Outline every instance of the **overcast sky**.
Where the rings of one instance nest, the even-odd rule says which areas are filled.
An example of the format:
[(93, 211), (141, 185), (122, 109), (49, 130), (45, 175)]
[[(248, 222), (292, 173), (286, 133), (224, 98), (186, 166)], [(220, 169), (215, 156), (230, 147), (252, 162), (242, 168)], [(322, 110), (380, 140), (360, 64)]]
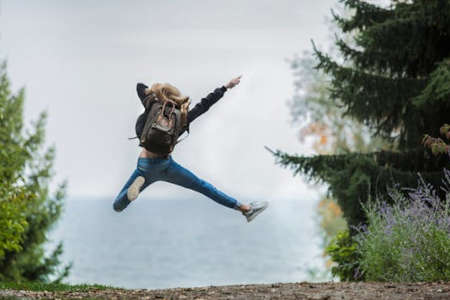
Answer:
[[(137, 140), (128, 141), (134, 134), (135, 119), (143, 110), (135, 91), (136, 83), (170, 82), (192, 99), (191, 107), (215, 88), (225, 84), (233, 77), (242, 74), (241, 84), (226, 93), (222, 99), (191, 124), (191, 135), (177, 146), (173, 153), (173, 159), (226, 193), (244, 202), (255, 198), (272, 200), (299, 199), (307, 201), (316, 197), (298, 177), (292, 178), (292, 172), (274, 164), (274, 157), (264, 149), (264, 145), (292, 153), (311, 154), (310, 150), (296, 139), (298, 126), (291, 126), (287, 103), (294, 91), (292, 72), (286, 60), (311, 48), (310, 39), (325, 47), (329, 44), (328, 28), (324, 18), (330, 15), (330, 8), (338, 1), (322, 0), (301, 0), (153, 1), (36, 1), (0, 0), (0, 57), (8, 61), (8, 73), (15, 91), (22, 86), (26, 88), (25, 116), (28, 123), (37, 117), (40, 111), (47, 110), (49, 115), (46, 128), (47, 144), (56, 146), (55, 183), (67, 178), (69, 184), (68, 195), (76, 197), (115, 197), (136, 166), (138, 153)], [(192, 191), (163, 182), (156, 182), (144, 192), (145, 197), (188, 197)]]

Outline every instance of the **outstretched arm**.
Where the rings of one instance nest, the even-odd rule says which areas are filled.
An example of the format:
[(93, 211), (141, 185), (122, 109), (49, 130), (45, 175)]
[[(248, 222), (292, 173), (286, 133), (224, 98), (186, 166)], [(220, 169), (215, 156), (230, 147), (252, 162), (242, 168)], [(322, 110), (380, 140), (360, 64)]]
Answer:
[(230, 89), (240, 83), (240, 79), (242, 75), (233, 79), (227, 84), (215, 89), (212, 93), (209, 94), (198, 103), (192, 109), (188, 111), (188, 115), (187, 118), (188, 124), (205, 112), (209, 110), (209, 108), (221, 98), (222, 98), (226, 90)]
[(192, 109), (188, 111), (188, 112), (187, 120), (189, 124), (191, 122), (202, 114), (209, 110), (210, 107), (220, 99), (222, 98), (224, 94), (227, 89), (225, 86), (221, 86), (223, 87), (216, 88), (213, 92), (209, 93), (206, 97), (202, 98), (200, 102), (195, 105)]

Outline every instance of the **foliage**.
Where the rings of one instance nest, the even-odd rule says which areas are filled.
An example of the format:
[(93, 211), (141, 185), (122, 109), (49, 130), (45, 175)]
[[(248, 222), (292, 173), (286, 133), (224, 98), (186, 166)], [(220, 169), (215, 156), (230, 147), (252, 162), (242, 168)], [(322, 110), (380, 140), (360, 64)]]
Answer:
[(65, 266), (60, 272), (57, 268), (59, 264), (59, 257), (62, 252), (62, 243), (58, 245), (48, 257), (44, 256), (43, 243), (47, 241), (46, 234), (57, 220), (61, 213), (65, 191), (65, 183), (60, 184), (54, 195), (50, 195), (48, 184), (52, 176), (52, 164), (54, 157), (54, 148), (52, 147), (43, 151), (44, 135), (44, 129), (46, 114), (42, 112), (32, 129), (25, 131), (23, 121), (24, 90), (22, 89), (15, 95), (11, 94), (9, 81), (6, 74), (6, 63), (0, 67), (0, 140), (1, 144), (0, 155), (0, 178), (2, 182), (0, 190), (0, 280), (17, 281), (35, 280), (40, 281), (48, 281), (51, 274), (57, 274), (56, 282), (60, 280), (68, 274), (70, 266)]
[(320, 217), (320, 226), (325, 233), (324, 244), (326, 245), (330, 242), (330, 238), (336, 237), (338, 233), (346, 229), (347, 225), (345, 221), (342, 217), (342, 210), (333, 198), (325, 196), (319, 202), (317, 209), (318, 213)]
[(28, 225), (22, 212), (26, 208), (25, 204), (27, 200), (23, 193), (15, 194), (6, 197), (7, 190), (7, 186), (1, 186), (2, 192), (0, 198), (1, 199), (0, 204), (0, 228), (3, 228), (0, 232), (0, 259), (4, 257), (6, 251), (20, 251), (21, 249), (22, 234)]
[[(0, 156), (0, 177), (2, 181), (0, 188), (0, 259), (4, 258), (6, 251), (17, 251), (21, 250), (22, 233), (25, 231), (27, 225), (23, 211), (27, 204), (27, 200), (32, 196), (22, 187), (13, 187), (14, 183), (20, 179), (17, 173), (15, 175), (14, 170), (24, 162), (20, 160), (22, 158), (23, 152), (19, 145), (12, 139), (12, 134), (16, 134), (21, 127), (20, 120), (14, 119), (14, 111), (21, 109), (22, 103), (19, 101), (8, 101), (9, 91), (9, 83), (5, 76), (0, 76), (0, 139), (1, 143)], [(22, 95), (18, 95), (19, 100)]]
[(337, 276), (343, 281), (347, 281), (362, 280), (362, 275), (354, 271), (358, 270), (360, 257), (357, 248), (357, 244), (350, 235), (348, 229), (343, 231), (339, 232), (336, 236), (329, 244), (326, 248), (326, 253), (331, 257), (332, 261), (336, 263), (336, 265), (332, 266), (331, 271), (333, 276)]
[[(433, 155), (443, 154), (447, 153), (450, 154), (450, 145), (446, 144), (441, 138), (434, 138), (430, 136), (427, 134), (425, 134), (422, 143), (432, 151)], [(448, 124), (444, 124), (440, 129), (440, 131), (441, 135), (445, 137), (449, 140), (450, 140), (450, 125)]]
[[(293, 169), (295, 174), (305, 173), (311, 181), (327, 183), (332, 196), (336, 198), (349, 225), (354, 226), (367, 221), (361, 205), (373, 199), (384, 199), (389, 201), (387, 186), (397, 183), (405, 187), (414, 187), (416, 173), (420, 172), (427, 181), (436, 186), (442, 176), (442, 169), (450, 167), (449, 161), (441, 158), (433, 159), (428, 151), (419, 143), (425, 132), (435, 136), (439, 131), (440, 126), (449, 120), (450, 104), (448, 93), (448, 60), (450, 56), (450, 2), (442, 0), (429, 0), (395, 1), (388, 7), (382, 7), (359, 0), (343, 0), (344, 6), (352, 11), (351, 17), (333, 13), (333, 18), (342, 33), (336, 37), (335, 45), (339, 52), (339, 57), (335, 58), (312, 45), (318, 62), (316, 68), (329, 77), (329, 92), (324, 94), (333, 105), (342, 109), (342, 115), (367, 127), (372, 137), (380, 138), (391, 145), (387, 148), (370, 149), (368, 153), (353, 150), (334, 154), (323, 154), (312, 157), (286, 154), (280, 150), (272, 151), (278, 164)], [(345, 40), (347, 34), (351, 34), (351, 43)]]
[(420, 282), (427, 281), (450, 280), (450, 171), (445, 170), (443, 182), (446, 195), (443, 200), (439, 198), (434, 188), (420, 177), (418, 188), (409, 191), (409, 197), (405, 197), (398, 189), (392, 189), (390, 195), (393, 200), (393, 205), (388, 205), (383, 201), (371, 203), (365, 206), (365, 211), (368, 217), (368, 225), (359, 227), (360, 232), (355, 238), (358, 243), (358, 252), (361, 257), (359, 261), (361, 270), (368, 281), (379, 281)]
[[(313, 141), (312, 148), (318, 154), (338, 153), (343, 154), (353, 151), (368, 152), (378, 148), (386, 148), (390, 146), (380, 138), (370, 136), (370, 132), (366, 126), (348, 117), (343, 116), (344, 110), (330, 98), (330, 77), (323, 72), (314, 68), (315, 62), (311, 53), (306, 51), (300, 56), (296, 55), (289, 62), (294, 75), (294, 95), (288, 103), (290, 110), (292, 123), (297, 123), (301, 125), (299, 132), (299, 140), (303, 143), (308, 139)], [(320, 232), (322, 239), (322, 248), (326, 247), (339, 231), (343, 231), (347, 227), (342, 210), (335, 198), (328, 194), (322, 196), (316, 209), (316, 213), (319, 220)], [(330, 270), (333, 263), (328, 257), (325, 263), (326, 269)], [(333, 32), (336, 28), (334, 24), (330, 24), (329, 32)], [(341, 14), (349, 14), (349, 10), (343, 10)], [(334, 52), (336, 47), (331, 47), (329, 51)], [(349, 35), (346, 40), (351, 40)], [(332, 274), (327, 274), (327, 279)], [(324, 252), (324, 257), (328, 256)]]
[[(408, 170), (416, 165), (422, 166), (423, 155), (422, 151), (414, 151), (400, 155), (394, 152), (382, 151), (364, 154), (356, 153), (337, 155), (321, 155), (313, 157), (304, 157), (296, 155), (289, 155), (277, 150), (274, 154), (278, 159), (278, 163), (293, 170), (294, 176), (301, 173), (306, 174), (311, 181), (318, 182), (325, 182), (330, 185), (329, 190), (337, 199), (338, 203), (343, 210), (344, 215), (350, 226), (356, 226), (360, 223), (366, 221), (365, 215), (361, 211), (361, 204), (377, 197), (390, 201), (384, 194), (387, 184), (394, 184), (400, 181), (402, 186), (414, 186), (416, 182), (416, 175)], [(434, 164), (441, 163), (440, 158), (429, 162), (430, 164), (422, 175), (428, 181), (439, 182), (443, 172), (433, 171)]]
[[(345, 110), (339, 100), (330, 98), (331, 80), (330, 76), (319, 69), (314, 67), (317, 63), (312, 54), (308, 51), (304, 51), (301, 56), (297, 55), (288, 61), (293, 72), (294, 76), (294, 94), (292, 98), (288, 103), (290, 110), (291, 118), (291, 122), (301, 124), (299, 135), (300, 142), (305, 142), (305, 138), (314, 138), (313, 148), (317, 154), (342, 153), (347, 153), (351, 151), (367, 152), (377, 148), (387, 149), (390, 146), (380, 138), (370, 136), (370, 130), (364, 125), (349, 117), (344, 115)], [(335, 31), (335, 25), (331, 24), (329, 31)], [(348, 14), (349, 10), (343, 10), (341, 14)], [(337, 50), (332, 46), (329, 51), (334, 52)], [(350, 40), (350, 35), (345, 37)]]
[(429, 82), (425, 88), (418, 96), (414, 98), (413, 102), (416, 106), (421, 107), (431, 106), (437, 104), (440, 102), (447, 102), (450, 98), (450, 60), (448, 58), (437, 64), (436, 68), (430, 75)]

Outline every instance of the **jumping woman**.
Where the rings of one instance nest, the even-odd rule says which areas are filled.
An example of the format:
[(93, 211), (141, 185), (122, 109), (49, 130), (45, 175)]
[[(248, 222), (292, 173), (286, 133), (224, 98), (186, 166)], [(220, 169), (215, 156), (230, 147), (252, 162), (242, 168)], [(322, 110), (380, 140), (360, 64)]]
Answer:
[(179, 164), (173, 159), (171, 154), (179, 136), (186, 131), (189, 133), (189, 124), (206, 111), (215, 103), (222, 98), (225, 92), (240, 83), (241, 76), (233, 79), (227, 84), (216, 89), (197, 104), (189, 111), (190, 97), (183, 96), (177, 88), (167, 83), (154, 83), (150, 88), (142, 83), (137, 83), (137, 93), (146, 111), (138, 117), (136, 124), (136, 134), (140, 141), (139, 145), (143, 148), (138, 158), (136, 168), (116, 198), (113, 204), (114, 211), (120, 212), (125, 209), (131, 202), (135, 200), (142, 191), (152, 183), (160, 180), (168, 182), (199, 192), (220, 204), (241, 212), (249, 222), (269, 205), (267, 201), (255, 201), (248, 204), (243, 204), (219, 190), (211, 184), (197, 176)]

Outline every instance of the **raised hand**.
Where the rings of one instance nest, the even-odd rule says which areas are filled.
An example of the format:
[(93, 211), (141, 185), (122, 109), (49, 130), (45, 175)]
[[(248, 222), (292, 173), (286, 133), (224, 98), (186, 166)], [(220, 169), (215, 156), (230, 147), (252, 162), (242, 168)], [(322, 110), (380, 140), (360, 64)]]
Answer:
[(231, 89), (232, 88), (238, 84), (240, 83), (240, 78), (241, 80), (242, 75), (239, 76), (233, 79), (226, 85), (224, 86), (228, 89)]

